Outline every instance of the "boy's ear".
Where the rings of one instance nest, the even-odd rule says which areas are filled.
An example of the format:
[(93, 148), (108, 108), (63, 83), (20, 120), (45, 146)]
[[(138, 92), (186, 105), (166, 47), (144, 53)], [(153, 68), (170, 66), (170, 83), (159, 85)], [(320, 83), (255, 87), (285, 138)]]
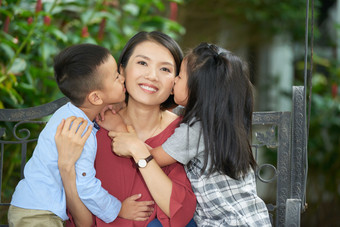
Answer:
[(90, 92), (87, 97), (89, 101), (92, 105), (101, 105), (103, 104), (102, 93), (100, 91), (96, 90), (91, 92)]

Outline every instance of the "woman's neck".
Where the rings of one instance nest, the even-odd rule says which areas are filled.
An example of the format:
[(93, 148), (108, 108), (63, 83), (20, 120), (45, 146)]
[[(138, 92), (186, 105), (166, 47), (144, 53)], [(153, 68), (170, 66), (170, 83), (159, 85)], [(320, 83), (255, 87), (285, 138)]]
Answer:
[(127, 125), (132, 125), (137, 133), (138, 137), (144, 141), (160, 133), (163, 129), (162, 119), (163, 111), (161, 111), (159, 105), (153, 106), (148, 106), (130, 101), (125, 109), (120, 112), (120, 113), (124, 120)]

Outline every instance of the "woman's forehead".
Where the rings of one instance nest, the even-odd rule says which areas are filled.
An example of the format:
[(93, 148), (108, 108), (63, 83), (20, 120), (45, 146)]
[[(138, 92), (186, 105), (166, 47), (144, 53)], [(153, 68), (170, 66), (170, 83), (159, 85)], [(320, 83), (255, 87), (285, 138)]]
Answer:
[(159, 61), (170, 62), (174, 65), (174, 58), (169, 49), (168, 49), (164, 46), (163, 45), (153, 41), (145, 41), (136, 45), (133, 52), (131, 57), (135, 58), (137, 56), (142, 56), (151, 60), (155, 60)]

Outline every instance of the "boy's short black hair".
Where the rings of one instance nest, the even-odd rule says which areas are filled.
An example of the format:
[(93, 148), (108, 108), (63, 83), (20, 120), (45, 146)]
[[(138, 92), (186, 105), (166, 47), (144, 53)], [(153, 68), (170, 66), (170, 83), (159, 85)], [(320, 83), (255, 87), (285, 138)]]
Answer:
[(59, 88), (64, 95), (69, 98), (74, 105), (81, 106), (84, 102), (86, 97), (91, 91), (102, 88), (101, 77), (97, 73), (97, 67), (105, 62), (111, 54), (108, 49), (92, 44), (78, 44), (69, 47), (61, 51), (54, 59), (54, 75)]

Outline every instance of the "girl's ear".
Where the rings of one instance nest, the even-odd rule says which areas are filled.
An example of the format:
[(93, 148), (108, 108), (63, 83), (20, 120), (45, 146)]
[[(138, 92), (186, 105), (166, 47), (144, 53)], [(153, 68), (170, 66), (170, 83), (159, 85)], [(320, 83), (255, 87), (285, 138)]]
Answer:
[(101, 105), (103, 104), (102, 93), (101, 91), (96, 90), (91, 92), (90, 92), (87, 97), (88, 101), (93, 105)]

